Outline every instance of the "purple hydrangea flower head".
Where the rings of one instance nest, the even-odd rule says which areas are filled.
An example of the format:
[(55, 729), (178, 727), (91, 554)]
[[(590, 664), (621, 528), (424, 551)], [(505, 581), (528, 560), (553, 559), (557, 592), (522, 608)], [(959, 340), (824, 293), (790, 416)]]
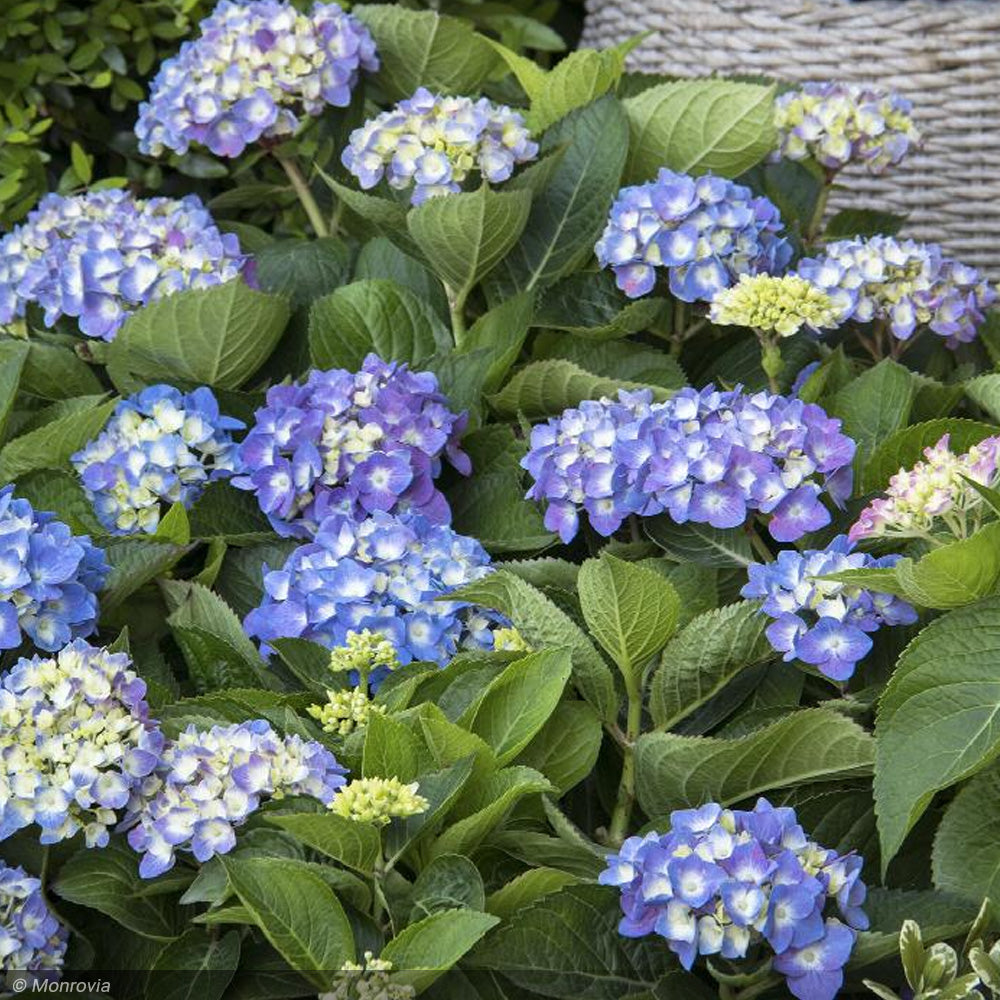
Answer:
[(92, 544), (88, 535), (74, 536), (67, 525), (48, 512), (35, 511), (28, 500), (14, 496), (14, 486), (6, 486), (0, 493), (0, 650), (19, 647), (26, 637), (38, 648), (51, 652), (59, 649), (71, 640), (92, 634), (97, 626), (98, 610), (97, 593), (103, 586), (109, 570), (104, 551)]
[(384, 361), (370, 353), (356, 374), (345, 370), (311, 371), (304, 385), (279, 385), (268, 390), (267, 405), (256, 413), (256, 422), (239, 448), (239, 463), (245, 473), (232, 481), (238, 488), (253, 491), (278, 534), (312, 537), (321, 521), (330, 513), (348, 511), (359, 517), (379, 511), (411, 511), (443, 524), (452, 517), (447, 502), (434, 485), (444, 457), (464, 475), (471, 471), (470, 459), (458, 448), (468, 415), (451, 412), (432, 372), (413, 372), (404, 364)]
[(867, 554), (853, 551), (853, 543), (845, 536), (838, 536), (823, 550), (781, 551), (773, 563), (753, 563), (748, 568), (749, 582), (741, 589), (742, 597), (763, 600), (762, 612), (773, 620), (766, 633), (772, 647), (783, 653), (786, 661), (798, 659), (815, 667), (826, 676), (843, 682), (853, 675), (857, 662), (865, 657), (873, 645), (869, 635), (884, 625), (912, 624), (918, 618), (914, 609), (901, 598), (821, 577), (847, 570), (892, 567), (900, 558), (893, 555), (876, 559)]
[(631, 299), (650, 293), (655, 285), (657, 268), (667, 268), (671, 293), (683, 302), (711, 301), (716, 293), (733, 285), (741, 275), (781, 272), (789, 263), (793, 251), (788, 241), (778, 236), (782, 223), (778, 209), (765, 197), (755, 196), (749, 188), (710, 174), (695, 178), (662, 167), (655, 181), (623, 188), (612, 206), (606, 229), (594, 248), (600, 265), (614, 270), (618, 286)]
[(813, 159), (831, 173), (851, 164), (861, 164), (872, 174), (879, 174), (901, 162), (910, 150), (919, 144), (921, 137), (911, 117), (912, 103), (896, 93), (861, 84), (842, 82), (811, 82), (778, 97), (775, 103), (775, 123), (779, 133), (779, 155), (791, 160)]
[(774, 955), (773, 968), (785, 976), (791, 992), (802, 1000), (833, 1000), (843, 982), (842, 969), (851, 954), (857, 931), (869, 926), (862, 907), (866, 897), (861, 859), (852, 854), (842, 856), (808, 840), (791, 807), (776, 808), (761, 798), (752, 811), (723, 809), (718, 803), (672, 813), (670, 831), (626, 839), (618, 853), (610, 856), (598, 882), (620, 888), (622, 916), (618, 931), (626, 937), (661, 936), (688, 970), (699, 956), (720, 956), (734, 962), (746, 959), (751, 950), (766, 948)]
[(620, 393), (618, 401), (589, 401), (532, 429), (530, 450), (521, 463), (535, 480), (527, 498), (548, 501), (544, 523), (567, 543), (577, 534), (580, 511), (585, 511), (593, 528), (605, 537), (615, 532), (629, 514), (649, 516), (666, 512), (677, 524), (692, 521), (723, 529), (740, 526), (752, 512), (769, 517), (768, 530), (778, 541), (793, 541), (829, 523), (831, 516), (819, 498), (824, 491), (839, 505), (850, 495), (854, 443), (840, 432), (840, 421), (830, 418), (819, 406), (765, 392), (718, 391), (711, 385), (703, 390), (683, 389), (665, 403), (653, 403), (650, 392)]
[(345, 782), (346, 771), (323, 745), (292, 735), (281, 738), (263, 719), (200, 731), (192, 724), (164, 748), (159, 764), (130, 803), (125, 825), (129, 825), (128, 842), (142, 856), (139, 869), (141, 878), (153, 878), (174, 866), (177, 851), (191, 852), (200, 863), (234, 848), (237, 829), (264, 801), (290, 795), (310, 796), (328, 806)]
[(38, 824), (41, 844), (55, 844), (83, 830), (88, 847), (103, 847), (132, 795), (156, 766), (164, 740), (149, 718), (145, 682), (137, 676), (126, 653), (111, 653), (76, 639), (51, 658), (20, 659), (0, 683), (0, 841), (33, 824)]
[(222, 1), (202, 23), (200, 36), (183, 44), (177, 56), (164, 62), (152, 83), (149, 100), (141, 104), (135, 129), (141, 151), (158, 157), (167, 149), (184, 155), (192, 143), (205, 146), (218, 156), (236, 157), (257, 140), (278, 140), (296, 133), (304, 116), (319, 116), (327, 106), (346, 107), (362, 70), (375, 71), (379, 66), (374, 42), (366, 26), (335, 3), (314, 3), (309, 13), (298, 12), (291, 3), (278, 0)]
[(920, 328), (927, 328), (945, 339), (949, 347), (973, 341), (989, 307), (997, 301), (997, 292), (975, 269), (945, 256), (937, 245), (878, 236), (839, 241), (827, 245), (821, 257), (804, 259), (798, 263), (798, 273), (828, 294), (840, 311), (839, 322), (881, 323), (898, 339), (907, 340)]
[(177, 291), (210, 287), (239, 278), (247, 262), (235, 234), (222, 234), (198, 197), (191, 195), (179, 200), (159, 197), (141, 201), (124, 190), (104, 190), (69, 196), (48, 193), (22, 224), (0, 239), (0, 327), (24, 317), (29, 303), (41, 308), (45, 325), (52, 328), (63, 315), (75, 319), (81, 334), (110, 341), (132, 310)]
[[(489, 556), (477, 541), (418, 515), (395, 515), (377, 512), (360, 521), (346, 515), (332, 515), (321, 523), (314, 541), (296, 548), (279, 571), (265, 569), (263, 602), (247, 616), (244, 626), (249, 635), (260, 640), (265, 654), (272, 639), (299, 636), (335, 650), (348, 644), (349, 633), (366, 630), (384, 636), (395, 648), (400, 662), (433, 661), (443, 666), (461, 648), (492, 648), (492, 617), (462, 602), (436, 599), (491, 572)], [(369, 682), (374, 690), (389, 670), (380, 667), (370, 674)]]
[(155, 533), (165, 506), (178, 502), (190, 508), (208, 482), (227, 477), (235, 471), (236, 449), (231, 432), (244, 426), (242, 422), (220, 414), (218, 403), (210, 388), (202, 387), (186, 394), (169, 385), (153, 385), (120, 402), (103, 432), (71, 458), (101, 524), (112, 534)]
[(0, 972), (58, 972), (62, 967), (68, 940), (68, 931), (51, 912), (45, 900), (40, 880), (27, 875), (21, 867), (9, 867), (0, 859)]
[(988, 508), (982, 495), (970, 484), (970, 480), (992, 490), (1000, 486), (1000, 436), (986, 438), (958, 456), (950, 448), (950, 435), (944, 435), (934, 446), (924, 449), (924, 459), (908, 470), (902, 469), (890, 479), (884, 496), (876, 498), (861, 513), (848, 532), (852, 540), (887, 536), (928, 538), (941, 524), (962, 539), (977, 531)]
[(484, 181), (495, 185), (509, 179), (517, 165), (534, 159), (539, 151), (519, 112), (485, 99), (436, 95), (421, 87), (408, 99), (372, 119), (353, 132), (342, 154), (343, 165), (357, 178), (362, 189), (370, 189), (384, 179), (392, 189), (405, 190), (412, 187), (411, 204), (418, 205), (430, 198), (458, 192), (469, 175), (477, 170)]

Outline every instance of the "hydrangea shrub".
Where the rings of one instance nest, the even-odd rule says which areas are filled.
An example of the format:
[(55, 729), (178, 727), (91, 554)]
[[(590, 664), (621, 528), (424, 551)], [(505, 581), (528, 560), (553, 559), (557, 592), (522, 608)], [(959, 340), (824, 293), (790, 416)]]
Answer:
[(0, 252), (0, 955), (3, 973), (68, 983), (106, 969), (115, 995), (394, 997), (704, 998), (750, 1000), (983, 996), (999, 982), (998, 845), (997, 637), (1000, 633), (1000, 412), (994, 277), (950, 249), (913, 241), (900, 217), (826, 211), (832, 185), (899, 167), (921, 141), (904, 96), (825, 80), (776, 93), (751, 77), (678, 81), (624, 71), (628, 47), (564, 55), (528, 11), (488, 5), (321, 4), (223, 0), (150, 73), (125, 180), (95, 175), (107, 165), (52, 144), (53, 164), (75, 161)]

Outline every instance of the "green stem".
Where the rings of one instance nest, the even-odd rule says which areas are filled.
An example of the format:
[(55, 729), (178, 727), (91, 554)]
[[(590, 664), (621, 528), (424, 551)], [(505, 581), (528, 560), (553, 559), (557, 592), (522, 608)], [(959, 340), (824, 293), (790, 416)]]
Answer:
[(317, 237), (324, 238), (330, 234), (327, 224), (303, 174), (295, 161), (276, 154), (276, 157), (287, 175), (295, 192), (307, 215)]
[(465, 307), (467, 291), (458, 292), (446, 285), (446, 293), (449, 306), (451, 325), (455, 346), (460, 349), (464, 346), (466, 332), (465, 313)]
[(764, 540), (760, 536), (756, 530), (752, 522), (747, 524), (746, 531), (752, 548), (762, 561), (766, 563), (773, 561), (774, 557)]
[(778, 343), (760, 330), (755, 331), (761, 350), (761, 365), (768, 378), (770, 391), (775, 394), (780, 394), (779, 376), (783, 373), (785, 365)]
[(636, 774), (634, 745), (641, 731), (642, 697), (641, 683), (629, 664), (622, 671), (625, 682), (627, 697), (627, 719), (623, 752), (622, 771), (616, 801), (608, 830), (607, 840), (610, 846), (619, 846), (624, 840), (628, 830), (635, 798), (635, 782)]
[(831, 192), (833, 183), (833, 174), (828, 172), (818, 197), (815, 208), (805, 235), (805, 243), (810, 246), (816, 243), (822, 231), (823, 221)]

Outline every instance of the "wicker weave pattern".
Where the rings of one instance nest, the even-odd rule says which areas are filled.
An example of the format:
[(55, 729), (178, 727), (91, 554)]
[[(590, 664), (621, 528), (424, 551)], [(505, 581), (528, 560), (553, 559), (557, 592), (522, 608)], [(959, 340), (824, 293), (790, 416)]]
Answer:
[(836, 193), (831, 205), (879, 208), (909, 214), (905, 235), (941, 243), (964, 262), (981, 266), (992, 279), (1000, 278), (1000, 3), (982, 0), (880, 0), (852, 3), (847, 0), (587, 0), (588, 15), (583, 44), (602, 47), (647, 29), (655, 32), (631, 55), (629, 68), (688, 76), (710, 74), (762, 74), (798, 82), (834, 79), (873, 83), (900, 91), (914, 102), (914, 117), (925, 137), (922, 151), (911, 152), (902, 165), (877, 178), (852, 168), (844, 179), (849, 190)]

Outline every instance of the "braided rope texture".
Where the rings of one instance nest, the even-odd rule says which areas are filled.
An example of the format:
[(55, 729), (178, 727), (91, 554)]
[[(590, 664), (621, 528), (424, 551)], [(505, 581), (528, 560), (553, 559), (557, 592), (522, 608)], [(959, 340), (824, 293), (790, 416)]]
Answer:
[(673, 0), (588, 0), (583, 44), (598, 47), (614, 44), (646, 29), (654, 33), (630, 55), (629, 69), (683, 76), (759, 74), (793, 82), (836, 80), (870, 83), (898, 91), (914, 102), (914, 118), (924, 136), (923, 148), (879, 178), (852, 167), (841, 178), (846, 190), (835, 191), (831, 208), (868, 207), (908, 214), (905, 235), (940, 243), (966, 263), (981, 266), (992, 279), (1000, 278), (1000, 3), (987, 0)]

